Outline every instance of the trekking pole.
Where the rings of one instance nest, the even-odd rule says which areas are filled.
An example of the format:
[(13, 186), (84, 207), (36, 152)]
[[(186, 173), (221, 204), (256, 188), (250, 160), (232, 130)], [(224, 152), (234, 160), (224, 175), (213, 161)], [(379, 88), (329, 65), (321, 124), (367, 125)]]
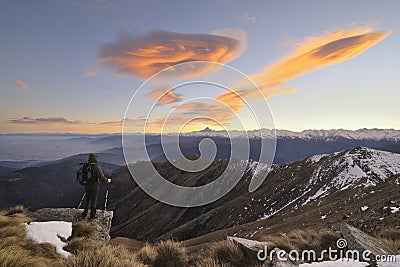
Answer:
[(109, 183), (107, 183), (106, 194), (105, 198), (105, 202), (104, 211), (108, 210), (107, 209), (108, 194), (109, 190)]
[(83, 195), (83, 196), (78, 206), (78, 210), (82, 204), (86, 194), (86, 191)]

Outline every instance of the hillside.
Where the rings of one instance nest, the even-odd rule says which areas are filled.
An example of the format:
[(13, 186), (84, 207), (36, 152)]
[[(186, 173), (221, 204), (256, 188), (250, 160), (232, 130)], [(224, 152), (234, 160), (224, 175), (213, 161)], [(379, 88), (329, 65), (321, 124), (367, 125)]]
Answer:
[[(83, 194), (83, 188), (76, 182), (75, 178), (77, 166), (83, 160), (77, 159), (70, 159), (57, 162), (39, 167), (31, 167), (0, 175), (0, 208), (7, 208), (16, 205), (21, 204), (32, 209), (36, 209), (44, 207), (77, 207)], [(108, 174), (121, 166), (107, 163), (100, 163), (105, 173)]]
[[(253, 193), (249, 193), (247, 189), (254, 170), (250, 161), (244, 177), (230, 193), (216, 202), (197, 208), (182, 208), (172, 207), (158, 202), (147, 195), (133, 183), (126, 168), (122, 168), (113, 174), (112, 196), (110, 204), (115, 213), (111, 235), (128, 237), (143, 240), (165, 239), (172, 236), (180, 240), (190, 239), (205, 235), (211, 240), (217, 235), (225, 236), (227, 234), (248, 237), (262, 237), (266, 232), (287, 230), (306, 227), (313, 228), (329, 227), (337, 228), (344, 222), (355, 224), (369, 233), (373, 233), (382, 228), (398, 225), (398, 208), (400, 204), (399, 178), (400, 168), (400, 155), (357, 146), (356, 148), (328, 155), (316, 156), (288, 164), (275, 165), (261, 187)], [(226, 165), (226, 161), (218, 160), (204, 171), (196, 174), (179, 171), (167, 163), (159, 163), (155, 165), (164, 176), (175, 183), (190, 186), (208, 183), (215, 179)]]

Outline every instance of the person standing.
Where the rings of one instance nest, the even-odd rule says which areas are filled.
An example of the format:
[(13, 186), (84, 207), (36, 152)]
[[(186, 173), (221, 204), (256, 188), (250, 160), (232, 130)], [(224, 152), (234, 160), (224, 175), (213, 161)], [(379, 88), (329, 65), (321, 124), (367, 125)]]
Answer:
[(90, 164), (91, 170), (91, 175), (92, 177), (89, 182), (84, 185), (84, 188), (86, 196), (86, 201), (84, 205), (84, 210), (81, 217), (85, 218), (87, 215), (90, 208), (90, 220), (94, 219), (96, 214), (96, 208), (98, 195), (100, 188), (100, 182), (110, 183), (112, 180), (105, 177), (101, 168), (98, 164), (98, 158), (97, 154), (90, 153), (88, 160), (88, 164)]

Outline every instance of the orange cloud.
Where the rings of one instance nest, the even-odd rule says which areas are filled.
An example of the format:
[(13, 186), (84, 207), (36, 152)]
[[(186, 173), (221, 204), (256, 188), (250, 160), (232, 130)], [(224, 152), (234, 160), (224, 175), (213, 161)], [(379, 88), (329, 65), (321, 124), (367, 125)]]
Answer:
[(183, 99), (181, 94), (177, 93), (173, 90), (172, 89), (170, 90), (157, 89), (146, 95), (153, 99), (157, 101), (157, 105), (159, 105), (159, 106), (168, 104), (181, 101)]
[[(387, 37), (391, 33), (386, 31), (378, 32), (372, 32), (353, 35), (355, 31), (345, 32), (341, 31), (321, 37), (309, 38), (305, 42), (298, 45), (298, 49), (288, 56), (280, 60), (268, 67), (262, 72), (251, 77), (256, 83), (260, 84), (263, 90), (270, 88), (279, 86), (290, 80), (323, 67), (339, 63), (347, 60), (365, 51), (369, 48)], [(361, 32), (366, 31), (361, 28)]]
[[(391, 33), (386, 31), (376, 32), (372, 32), (369, 27), (358, 28), (338, 31), (320, 36), (305, 37), (304, 41), (296, 45), (296, 49), (290, 54), (267, 67), (261, 72), (250, 77), (260, 88), (265, 98), (286, 93), (296, 91), (292, 88), (278, 88), (288, 81), (301, 76), (309, 72), (315, 71), (323, 67), (339, 63), (348, 60), (365, 51), (372, 46), (386, 38)], [(260, 97), (259, 90), (252, 85), (245, 82), (238, 85), (236, 89), (227, 90), (217, 98), (230, 106), (237, 111), (244, 106), (242, 98), (246, 99)]]
[(16, 82), (20, 88), (25, 89), (29, 89), (29, 86), (24, 82), (20, 80), (16, 80)]
[(146, 132), (180, 132), (185, 124), (185, 131), (202, 129), (211, 125), (222, 129), (222, 126), (227, 126), (231, 125), (230, 121), (234, 119), (236, 115), (230, 108), (222, 103), (191, 102), (189, 103), (185, 103), (172, 107), (176, 109), (167, 116), (162, 118), (154, 119), (150, 118), (146, 125)]
[[(225, 91), (216, 99), (228, 105), (230, 109), (227, 113), (227, 109), (218, 105), (199, 102), (181, 105), (177, 107), (179, 112), (174, 120), (168, 120), (168, 123), (183, 123), (196, 115), (212, 118), (223, 123), (229, 122), (235, 118), (235, 113), (239, 113), (241, 109), (246, 105), (245, 101), (252, 99), (268, 98), (272, 96), (293, 92), (296, 90), (291, 88), (282, 87), (286, 82), (323, 67), (339, 63), (348, 60), (365, 51), (369, 48), (387, 37), (391, 33), (386, 31), (378, 32), (372, 32), (371, 28), (367, 27), (347, 29), (325, 34), (320, 36), (314, 36), (308, 37), (296, 45), (293, 52), (267, 67), (261, 72), (251, 76), (251, 78), (259, 87), (263, 94), (251, 83), (244, 81), (233, 88)], [(163, 118), (158, 123), (164, 123)], [(204, 122), (199, 119), (199, 123)]]
[(82, 77), (91, 77), (96, 75), (97, 73), (98, 72), (91, 70), (87, 70), (89, 71), (85, 71), (81, 76)]
[[(225, 104), (229, 107), (203, 102), (193, 102), (180, 105), (175, 107), (177, 111), (172, 118), (163, 118), (154, 122), (153, 126), (161, 127), (164, 123), (169, 123), (168, 127), (172, 128), (178, 125), (182, 126), (188, 121), (196, 117), (212, 118), (221, 123), (226, 124), (236, 118), (235, 113), (239, 113), (241, 109), (246, 105), (245, 101), (253, 99), (267, 98), (273, 96), (292, 92), (296, 89), (284, 87), (286, 82), (310, 72), (315, 71), (323, 67), (339, 63), (348, 60), (365, 51), (369, 48), (387, 37), (390, 33), (385, 31), (381, 32), (373, 32), (367, 27), (362, 28), (348, 29), (324, 34), (326, 35), (308, 37), (298, 44), (296, 46), (293, 52), (267, 67), (261, 72), (251, 76), (251, 78), (259, 87), (263, 94), (251, 83), (244, 81), (234, 88), (224, 91), (217, 99)], [(194, 125), (198, 124), (200, 125), (210, 120), (199, 119), (191, 123)]]
[(240, 46), (237, 52), (236, 58), (242, 55), (247, 49), (247, 33), (240, 28), (219, 28), (221, 29), (216, 29), (211, 33), (219, 36), (223, 36), (235, 39), (239, 41), (241, 45)]
[[(221, 63), (225, 63), (230, 61), (236, 57), (241, 50), (241, 43), (234, 38), (209, 34), (184, 34), (161, 30), (157, 30), (145, 35), (134, 35), (127, 33), (114, 43), (103, 45), (100, 50), (99, 61), (116, 69), (118, 75), (131, 74), (146, 78), (168, 67), (181, 63), (185, 63), (193, 61), (211, 61)], [(180, 75), (184, 77), (192, 77), (206, 73), (213, 70), (205, 68), (192, 70), (192, 66), (189, 65), (186, 73), (181, 67), (176, 75)]]
[(16, 132), (60, 132), (83, 133), (120, 133), (125, 121), (125, 126), (132, 127), (137, 131), (142, 130), (146, 120), (145, 118), (129, 119), (130, 118), (115, 121), (99, 122), (74, 121), (61, 117), (36, 118), (28, 117), (23, 117), (18, 119), (9, 119), (7, 122), (11, 131)]

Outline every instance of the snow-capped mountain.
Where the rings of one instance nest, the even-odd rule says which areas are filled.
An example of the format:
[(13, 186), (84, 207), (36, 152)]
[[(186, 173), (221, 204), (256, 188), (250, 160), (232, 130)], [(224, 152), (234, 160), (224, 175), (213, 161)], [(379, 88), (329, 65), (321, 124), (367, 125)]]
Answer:
[(200, 131), (185, 133), (181, 135), (186, 136), (208, 136), (215, 137), (248, 138), (271, 137), (275, 135), (278, 138), (286, 138), (290, 139), (297, 138), (308, 140), (312, 139), (325, 140), (332, 140), (342, 138), (356, 140), (385, 140), (400, 141), (400, 130), (388, 129), (370, 129), (348, 130), (343, 129), (321, 130), (306, 130), (298, 132), (276, 129), (278, 130), (265, 129), (246, 131), (230, 131), (229, 133), (225, 131), (214, 131), (207, 127), (206, 129)]
[(357, 147), (346, 151), (329, 155), (317, 155), (309, 158), (308, 161), (317, 166), (314, 170), (309, 180), (308, 184), (311, 188), (319, 184), (321, 185), (316, 192), (305, 201), (303, 205), (314, 199), (321, 198), (330, 193), (332, 189), (343, 190), (350, 188), (375, 186), (379, 183), (384, 181), (388, 178), (400, 173), (400, 154), (396, 154), (363, 147)]
[[(396, 222), (397, 209), (400, 205), (399, 189), (400, 163), (400, 155), (363, 147), (357, 147), (331, 154), (313, 156), (296, 162), (273, 165), (270, 172), (260, 187), (251, 193), (247, 190), (254, 175), (262, 175), (265, 166), (251, 160), (239, 162), (241, 167), (246, 168), (244, 175), (236, 186), (224, 197), (205, 206), (187, 209), (180, 209), (157, 202), (135, 187), (128, 193), (120, 188), (129, 188), (131, 181), (126, 169), (114, 174), (113, 179), (117, 182), (112, 185), (115, 199), (111, 200), (111, 205), (117, 215), (114, 222), (113, 233), (143, 240), (173, 236), (183, 239), (193, 238), (222, 229), (238, 236), (247, 237), (255, 237), (265, 235), (274, 227), (289, 229), (301, 228), (305, 224), (334, 226), (339, 228), (343, 221), (375, 220), (366, 226), (382, 224), (390, 225)], [(200, 186), (216, 180), (228, 164), (226, 158), (215, 161), (201, 173), (183, 173), (167, 163), (156, 164), (162, 175), (177, 184), (188, 186)], [(152, 221), (151, 218), (163, 213), (163, 220)]]

